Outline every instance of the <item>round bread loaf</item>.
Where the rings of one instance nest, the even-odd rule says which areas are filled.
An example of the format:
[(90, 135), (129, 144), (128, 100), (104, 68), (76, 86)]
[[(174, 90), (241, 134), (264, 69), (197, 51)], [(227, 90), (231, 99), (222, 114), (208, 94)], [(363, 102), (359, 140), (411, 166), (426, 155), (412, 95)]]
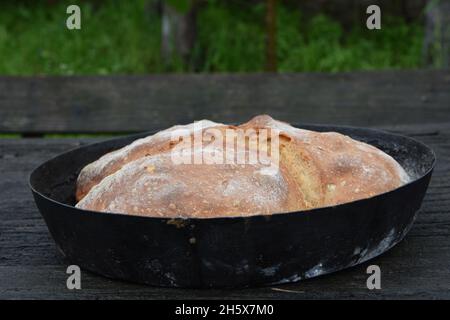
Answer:
[[(205, 120), (184, 126), (176, 126), (139, 140), (121, 149), (109, 153), (82, 169), (78, 177), (76, 195), (78, 208), (96, 211), (159, 217), (194, 217), (201, 218), (283, 213), (339, 204), (369, 197), (397, 188), (408, 181), (408, 175), (394, 159), (377, 148), (334, 132), (321, 133), (295, 128), (263, 114), (240, 126), (230, 126)], [(267, 156), (263, 161), (250, 161), (254, 152), (261, 154), (263, 150)], [(243, 138), (244, 144), (239, 145), (237, 138), (229, 133), (251, 132)], [(233, 137), (219, 141), (218, 137)]]

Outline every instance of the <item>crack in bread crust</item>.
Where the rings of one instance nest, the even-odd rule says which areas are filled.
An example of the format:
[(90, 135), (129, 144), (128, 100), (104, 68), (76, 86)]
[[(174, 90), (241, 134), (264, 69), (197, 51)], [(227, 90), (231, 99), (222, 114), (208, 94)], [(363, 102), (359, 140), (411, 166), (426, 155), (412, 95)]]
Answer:
[[(376, 148), (335, 132), (321, 133), (295, 128), (286, 123), (275, 120), (263, 114), (254, 118), (248, 122), (236, 127), (203, 120), (199, 123), (200, 132), (194, 124), (173, 127), (148, 137), (140, 139), (125, 147), (107, 154), (82, 169), (77, 181), (77, 207), (94, 211), (110, 212), (159, 217), (196, 217), (247, 216), (259, 214), (270, 214), (302, 210), (338, 204), (369, 197), (394, 189), (408, 181), (408, 175), (393, 158)], [(177, 130), (185, 130), (190, 137), (200, 133), (202, 140), (206, 129), (216, 129), (223, 134), (225, 130), (252, 129), (259, 138), (261, 129), (277, 130), (279, 139), (279, 151), (269, 149), (269, 153), (279, 152), (279, 170), (273, 171), (267, 170), (267, 166), (259, 163), (247, 164), (174, 164), (170, 156), (172, 151), (178, 144), (170, 139)], [(199, 152), (207, 153), (215, 151), (207, 145), (215, 140), (208, 136), (200, 148), (189, 150), (192, 154)], [(237, 151), (248, 157), (253, 147), (246, 145), (244, 150)], [(265, 137), (269, 142), (274, 137), (270, 135)]]

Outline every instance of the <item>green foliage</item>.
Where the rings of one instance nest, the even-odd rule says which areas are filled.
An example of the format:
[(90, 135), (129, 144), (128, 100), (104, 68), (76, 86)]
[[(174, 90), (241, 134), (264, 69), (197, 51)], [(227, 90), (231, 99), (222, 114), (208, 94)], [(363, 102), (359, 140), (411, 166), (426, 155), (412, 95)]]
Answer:
[(402, 20), (384, 19), (382, 29), (374, 31), (369, 30), (364, 27), (356, 28), (345, 33), (339, 24), (326, 16), (319, 15), (304, 23), (300, 26), (301, 19), (298, 13), (293, 13), (281, 8), (279, 12), (278, 53), (280, 71), (292, 72), (299, 71), (321, 71), (332, 72), (356, 70), (390, 69), (395, 68), (412, 68), (419, 67), (421, 62), (422, 35), (423, 31), (420, 25), (407, 25)]
[[(35, 75), (43, 74), (60, 75), (83, 74), (134, 74), (168, 72), (260, 72), (264, 70), (265, 49), (264, 4), (254, 5), (244, 1), (234, 4), (224, 1), (210, 1), (199, 10), (197, 40), (191, 65), (184, 65), (180, 59), (175, 58), (172, 63), (163, 64), (160, 52), (161, 20), (149, 0), (120, 1), (106, 0), (99, 3), (92, 1), (80, 1), (82, 16), (82, 30), (68, 31), (65, 25), (67, 5), (78, 1), (58, 1), (51, 5), (46, 2), (0, 3), (0, 75)], [(416, 68), (420, 66), (423, 31), (420, 23), (406, 24), (403, 20), (383, 17), (381, 30), (367, 30), (363, 22), (359, 27), (344, 31), (338, 22), (326, 16), (304, 17), (296, 10), (283, 6), (278, 6), (277, 45), (278, 65), (280, 72), (322, 71), (331, 72), (358, 70)], [(169, 0), (181, 6), (191, 0)]]
[(265, 48), (264, 43), (264, 30), (261, 21), (261, 13), (264, 8), (258, 5), (248, 7), (249, 10), (231, 10), (217, 4), (208, 6), (201, 11), (198, 17), (197, 23), (198, 27), (198, 35), (197, 46), (195, 50), (196, 60), (198, 61), (198, 55), (204, 55), (204, 62), (200, 66), (199, 70), (205, 72), (244, 72), (259, 71), (263, 69)]
[(138, 73), (145, 73), (151, 70), (156, 72), (161, 70), (159, 53), (160, 39), (160, 22), (158, 17), (150, 14), (145, 5), (148, 1), (105, 1), (97, 8), (90, 2), (81, 2), (82, 20), (81, 30), (67, 30), (65, 23), (67, 17), (66, 8), (69, 2), (65, 1), (59, 1), (52, 5), (38, 4), (0, 4), (0, 74), (19, 75), (45, 74), (60, 75), (83, 74)]
[(190, 0), (162, 0), (164, 1), (169, 5), (179, 12), (181, 13), (185, 13), (188, 12), (192, 4), (192, 1)]

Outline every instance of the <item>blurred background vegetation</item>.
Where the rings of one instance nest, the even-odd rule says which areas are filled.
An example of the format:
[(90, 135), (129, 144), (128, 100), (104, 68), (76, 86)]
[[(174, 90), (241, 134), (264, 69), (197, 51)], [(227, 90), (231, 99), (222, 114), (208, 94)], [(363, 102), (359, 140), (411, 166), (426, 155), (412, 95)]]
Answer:
[[(101, 74), (133, 74), (179, 72), (262, 72), (266, 68), (267, 1), (247, 0), (191, 0), (186, 6), (184, 1), (133, 0), (61, 1), (57, 0), (35, 1), (18, 0), (0, 2), (0, 75), (70, 75)], [(277, 72), (321, 71), (330, 72), (360, 70), (421, 68), (423, 63), (424, 27), (424, 13), (426, 1), (414, 0), (414, 7), (404, 8), (405, 1), (389, 1), (388, 9), (382, 8), (382, 30), (367, 30), (365, 9), (370, 3), (363, 1), (355, 6), (349, 6), (356, 1), (333, 1), (333, 7), (326, 1), (287, 1), (277, 0), (276, 5), (276, 48)], [(183, 19), (189, 14), (195, 29), (190, 31), (188, 47), (183, 50), (163, 49), (164, 23), (173, 23), (173, 16)], [(66, 9), (69, 4), (79, 4), (82, 15), (81, 30), (67, 30), (66, 25)], [(167, 12), (176, 12), (167, 18)]]

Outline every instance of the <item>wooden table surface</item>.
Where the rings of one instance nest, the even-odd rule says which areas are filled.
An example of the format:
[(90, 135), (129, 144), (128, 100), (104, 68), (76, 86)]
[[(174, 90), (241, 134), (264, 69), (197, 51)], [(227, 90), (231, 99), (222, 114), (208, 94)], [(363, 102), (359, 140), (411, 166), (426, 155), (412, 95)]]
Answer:
[[(361, 265), (332, 274), (291, 284), (236, 290), (196, 290), (160, 288), (128, 283), (104, 278), (82, 270), (82, 290), (69, 291), (66, 287), (68, 261), (62, 260), (34, 203), (28, 184), (28, 177), (33, 168), (57, 154), (86, 143), (92, 143), (95, 139), (39, 138), (13, 139), (0, 139), (0, 215), (0, 298), (15, 299), (26, 298), (63, 299), (67, 298), (84, 299), (115, 299), (119, 298), (154, 299), (187, 298), (247, 298), (258, 299), (363, 298), (450, 298), (450, 123), (400, 126), (384, 128), (411, 136), (431, 146), (437, 154), (438, 161), (418, 219), (404, 240), (385, 254)], [(366, 286), (366, 267), (372, 263), (381, 267), (381, 290), (368, 290)]]

